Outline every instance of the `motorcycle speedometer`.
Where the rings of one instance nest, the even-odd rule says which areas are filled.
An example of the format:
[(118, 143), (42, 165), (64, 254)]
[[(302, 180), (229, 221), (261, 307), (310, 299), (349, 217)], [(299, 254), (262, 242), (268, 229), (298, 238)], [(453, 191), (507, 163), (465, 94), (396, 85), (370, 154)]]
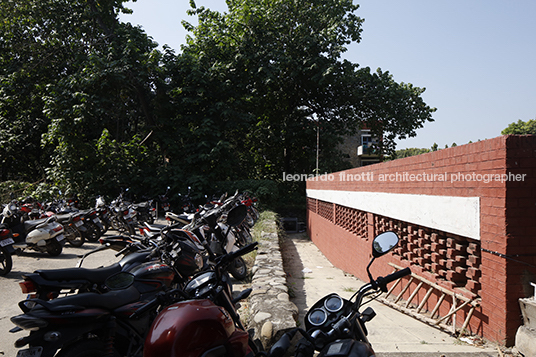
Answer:
[(309, 313), (308, 320), (313, 326), (320, 326), (326, 322), (327, 318), (327, 314), (324, 310), (320, 309), (314, 309)]
[(340, 311), (342, 308), (344, 303), (341, 297), (337, 295), (334, 295), (325, 300), (324, 305), (327, 311), (332, 312), (332, 313)]

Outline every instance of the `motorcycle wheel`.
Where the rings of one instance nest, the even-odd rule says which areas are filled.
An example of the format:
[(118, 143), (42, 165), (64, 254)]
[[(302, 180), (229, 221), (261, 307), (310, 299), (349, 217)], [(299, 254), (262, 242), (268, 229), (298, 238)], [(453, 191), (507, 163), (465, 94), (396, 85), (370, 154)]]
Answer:
[(110, 228), (110, 223), (109, 221), (105, 219), (101, 219), (104, 229), (103, 230), (103, 234), (105, 234)]
[[(90, 339), (88, 340), (84, 340), (62, 349), (56, 357), (100, 357), (105, 355), (105, 347), (103, 342), (97, 339)], [(118, 355), (117, 351), (114, 351), (114, 357)]]
[(248, 229), (242, 229), (238, 232), (237, 237), (238, 243), (240, 247), (243, 247), (251, 243), (252, 243), (253, 239)]
[(117, 231), (121, 231), (123, 226), (122, 222), (116, 217), (113, 217), (110, 223), (112, 228)]
[(245, 221), (247, 226), (251, 228), (255, 225), (255, 220), (251, 215), (249, 212), (246, 216), (246, 217)]
[(248, 272), (246, 263), (242, 257), (238, 257), (230, 264), (229, 269), (230, 274), (236, 279), (239, 280), (244, 280), (247, 276)]
[(89, 224), (85, 223), (87, 231), (84, 233), (85, 239), (89, 241), (90, 242), (97, 242), (100, 237), (100, 231), (98, 231), (98, 227), (92, 224)]
[(83, 237), (81, 233), (77, 229), (70, 226), (66, 226), (64, 231), (68, 232), (65, 236), (66, 239), (72, 247), (80, 247), (84, 244), (85, 240), (84, 235)]
[(62, 252), (63, 247), (62, 246), (55, 238), (51, 238), (53, 239), (48, 240), (46, 244), (46, 250), (49, 255), (54, 256), (59, 256)]
[(12, 258), (10, 253), (3, 247), (1, 247), (0, 252), (0, 276), (4, 276), (8, 274), (11, 271), (12, 267)]

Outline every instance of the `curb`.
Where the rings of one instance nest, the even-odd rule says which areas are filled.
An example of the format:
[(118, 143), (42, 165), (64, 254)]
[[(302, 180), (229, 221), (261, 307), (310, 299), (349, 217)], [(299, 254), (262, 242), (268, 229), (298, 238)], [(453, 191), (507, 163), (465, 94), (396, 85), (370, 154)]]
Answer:
[(289, 301), (289, 296), (282, 256), (280, 251), (279, 240), (276, 223), (272, 221), (268, 226), (269, 232), (262, 231), (254, 266), (252, 270), (253, 276), (251, 286), (252, 292), (249, 298), (249, 315), (248, 328), (254, 330), (254, 339), (260, 339), (266, 350), (288, 329), (295, 328), (298, 317), (298, 309), (296, 305)]

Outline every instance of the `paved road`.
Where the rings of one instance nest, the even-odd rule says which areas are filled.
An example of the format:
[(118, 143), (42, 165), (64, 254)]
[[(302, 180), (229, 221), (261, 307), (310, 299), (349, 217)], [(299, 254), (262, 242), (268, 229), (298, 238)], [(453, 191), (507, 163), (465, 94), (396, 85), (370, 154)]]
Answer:
[[(378, 315), (367, 324), (369, 339), (378, 357), (391, 356), (401, 357), (405, 356), (430, 357), (450, 356), (493, 357), (498, 356), (498, 352), (495, 346), (477, 347), (462, 342), (450, 335), (399, 312), (378, 302), (373, 302), (369, 304)], [(301, 322), (306, 312), (314, 303), (327, 294), (334, 292), (347, 299), (364, 284), (353, 276), (346, 274), (341, 270), (334, 267), (329, 261), (304, 234), (297, 234), (288, 236), (282, 244), (282, 253), (289, 286), (293, 293), (293, 302), (298, 306)], [(374, 264), (382, 264), (381, 258)]]
[[(18, 283), (21, 280), (24, 273), (32, 272), (38, 269), (50, 269), (72, 267), (76, 266), (79, 259), (78, 256), (83, 254), (101, 245), (97, 243), (90, 243), (86, 242), (82, 247), (78, 248), (71, 247), (67, 242), (61, 255), (57, 257), (52, 257), (45, 253), (40, 253), (32, 251), (26, 251), (19, 256), (13, 256), (13, 270), (5, 277), (0, 277), (0, 356), (11, 357), (15, 357), (18, 349), (14, 347), (14, 342), (19, 338), (28, 334), (24, 331), (13, 334), (7, 331), (14, 327), (9, 318), (22, 312), (18, 307), (18, 302), (27, 298), (22, 293)], [(113, 255), (117, 252), (110, 250), (106, 250), (97, 253), (88, 257), (83, 263), (83, 267), (92, 268), (109, 265), (119, 260)]]
[[(368, 324), (370, 333), (369, 337), (379, 356), (423, 356), (497, 356), (493, 349), (488, 348), (484, 349), (462, 344), (454, 338), (404, 315), (376, 302), (373, 307), (379, 315)], [(286, 261), (292, 262), (289, 281), (295, 296), (294, 302), (299, 307), (301, 322), (306, 309), (323, 296), (334, 291), (347, 298), (364, 283), (333, 267), (310, 240), (298, 236), (285, 242), (283, 249)], [(45, 254), (29, 251), (14, 257), (13, 271), (6, 277), (0, 277), (0, 356), (15, 357), (18, 350), (12, 345), (17, 339), (24, 336), (26, 332), (12, 334), (8, 332), (14, 325), (10, 322), (9, 318), (20, 313), (17, 303), (25, 298), (18, 285), (22, 274), (39, 269), (50, 269), (75, 266), (79, 256), (98, 246), (98, 243), (86, 243), (80, 248), (74, 248), (66, 245), (62, 254), (56, 258)], [(84, 262), (84, 267), (92, 268), (109, 265), (117, 261), (114, 250), (100, 252), (87, 258)], [(303, 268), (308, 268), (311, 273), (302, 273)]]

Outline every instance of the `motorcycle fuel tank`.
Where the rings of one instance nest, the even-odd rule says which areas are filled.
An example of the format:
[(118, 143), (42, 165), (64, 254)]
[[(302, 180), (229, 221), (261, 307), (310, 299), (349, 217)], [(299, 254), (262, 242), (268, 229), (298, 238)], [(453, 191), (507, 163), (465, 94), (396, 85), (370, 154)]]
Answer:
[(248, 338), (248, 333), (235, 328), (233, 320), (225, 310), (206, 298), (202, 300), (190, 300), (181, 302), (168, 306), (157, 316), (151, 327), (150, 331), (145, 340), (144, 357), (160, 357), (199, 356), (210, 350), (219, 351), (224, 356), (245, 356), (249, 353)]

